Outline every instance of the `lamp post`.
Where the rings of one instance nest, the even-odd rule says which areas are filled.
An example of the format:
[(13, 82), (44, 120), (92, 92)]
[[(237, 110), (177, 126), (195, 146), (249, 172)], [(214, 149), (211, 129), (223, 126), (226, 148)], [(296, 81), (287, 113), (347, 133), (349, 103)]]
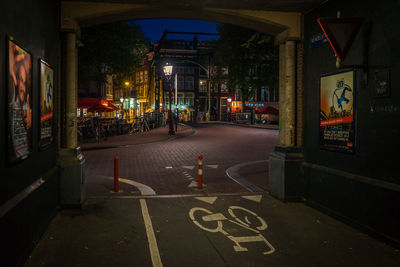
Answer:
[(121, 112), (120, 116), (121, 114), (121, 119), (123, 119), (124, 111), (124, 105), (123, 107), (124, 98), (122, 97), (120, 98), (121, 106)]
[(170, 83), (172, 74), (173, 66), (166, 63), (166, 64), (163, 68), (164, 73), (167, 83), (169, 87), (169, 103), (168, 118), (169, 130), (168, 134), (171, 135), (175, 135), (175, 133), (173, 125), (172, 112), (171, 108), (172, 98), (172, 88)]
[(231, 106), (232, 98), (230, 97), (227, 98), (228, 105), (228, 109), (229, 121), (231, 121)]

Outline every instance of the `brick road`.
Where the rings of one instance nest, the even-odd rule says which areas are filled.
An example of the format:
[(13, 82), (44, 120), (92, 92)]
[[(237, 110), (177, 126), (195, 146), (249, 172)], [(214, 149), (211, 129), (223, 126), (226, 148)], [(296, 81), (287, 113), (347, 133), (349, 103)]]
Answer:
[[(93, 195), (107, 195), (111, 190), (112, 183), (107, 177), (113, 177), (113, 160), (116, 155), (119, 159), (119, 177), (132, 180), (151, 187), (159, 194), (188, 194), (198, 192), (193, 188), (187, 186), (197, 178), (197, 159), (199, 155), (203, 155), (204, 174), (203, 178), (206, 185), (204, 193), (227, 193), (246, 192), (247, 190), (227, 177), (225, 173), (227, 168), (240, 163), (268, 159), (269, 154), (277, 143), (278, 134), (276, 130), (259, 129), (236, 127), (228, 125), (216, 125), (205, 124), (197, 126), (195, 134), (170, 140), (166, 139), (158, 142), (130, 145), (125, 139), (120, 147), (116, 141), (113, 148), (105, 149), (88, 150), (84, 152), (86, 159), (86, 188), (89, 197)], [(123, 194), (138, 194), (133, 187), (122, 185)], [(156, 135), (164, 133), (167, 138), (166, 129), (158, 131)], [(183, 167), (192, 165), (193, 169)], [(191, 132), (185, 128), (184, 132)], [(209, 167), (206, 165), (219, 165)]]

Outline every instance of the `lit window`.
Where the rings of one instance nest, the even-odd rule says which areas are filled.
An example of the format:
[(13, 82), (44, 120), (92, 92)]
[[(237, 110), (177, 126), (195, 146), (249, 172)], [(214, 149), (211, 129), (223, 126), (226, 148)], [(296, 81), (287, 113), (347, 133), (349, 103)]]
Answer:
[(144, 74), (142, 70), (140, 73), (140, 81), (139, 79), (140, 83), (142, 83), (144, 79)]
[(199, 92), (207, 92), (207, 80), (200, 80), (199, 83)]

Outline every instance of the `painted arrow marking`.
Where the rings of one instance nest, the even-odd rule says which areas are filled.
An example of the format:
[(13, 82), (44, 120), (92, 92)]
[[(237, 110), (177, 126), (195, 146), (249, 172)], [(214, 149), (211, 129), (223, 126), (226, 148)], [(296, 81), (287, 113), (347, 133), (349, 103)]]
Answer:
[(193, 181), (187, 186), (190, 187), (197, 187), (198, 185), (199, 184), (195, 181)]
[[(197, 188), (198, 186), (198, 182), (196, 181), (191, 181), (191, 182), (188, 186), (188, 187), (193, 188)], [(203, 183), (203, 187), (206, 187), (207, 185)]]
[(187, 169), (193, 170), (195, 166), (182, 166), (182, 168)]
[(218, 168), (218, 165), (204, 165), (207, 167), (214, 168), (214, 169)]
[(209, 204), (213, 204), (217, 199), (219, 197), (195, 197), (195, 199), (205, 202)]
[(262, 195), (251, 195), (247, 196), (242, 196), (242, 198), (250, 200), (255, 202), (260, 203), (262, 199)]

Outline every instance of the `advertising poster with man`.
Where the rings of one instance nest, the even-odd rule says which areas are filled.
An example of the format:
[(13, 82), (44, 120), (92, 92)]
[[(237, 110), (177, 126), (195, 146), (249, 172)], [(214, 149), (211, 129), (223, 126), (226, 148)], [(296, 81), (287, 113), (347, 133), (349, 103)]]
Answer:
[(53, 139), (52, 127), (53, 117), (53, 71), (45, 61), (41, 60), (40, 63), (40, 98), (40, 140), (39, 145), (42, 150), (52, 143)]
[(320, 137), (319, 135), (320, 148), (338, 151), (354, 153), (355, 149), (354, 109), (354, 78), (355, 72), (351, 70), (321, 76), (320, 81)]
[(31, 96), (32, 86), (32, 58), (30, 54), (15, 43), (10, 39), (8, 43), (9, 82), (8, 83), (8, 162), (15, 162), (26, 158), (31, 153), (32, 123)]

